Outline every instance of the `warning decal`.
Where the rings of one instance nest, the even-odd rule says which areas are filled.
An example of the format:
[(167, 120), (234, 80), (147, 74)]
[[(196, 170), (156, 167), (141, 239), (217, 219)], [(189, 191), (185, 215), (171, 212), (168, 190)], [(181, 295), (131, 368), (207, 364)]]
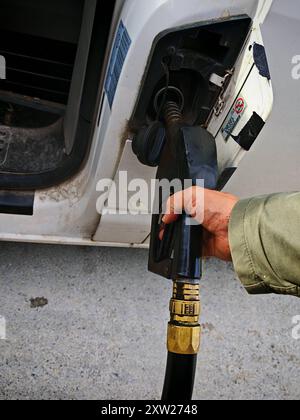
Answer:
[(235, 105), (235, 109), (236, 113), (240, 114), (244, 111), (245, 107), (245, 102), (243, 98), (239, 98), (236, 103)]
[(243, 114), (247, 107), (247, 105), (244, 98), (243, 97), (239, 97), (236, 101), (233, 107), (225, 121), (221, 131), (225, 141), (227, 141), (231, 135), (241, 118)]

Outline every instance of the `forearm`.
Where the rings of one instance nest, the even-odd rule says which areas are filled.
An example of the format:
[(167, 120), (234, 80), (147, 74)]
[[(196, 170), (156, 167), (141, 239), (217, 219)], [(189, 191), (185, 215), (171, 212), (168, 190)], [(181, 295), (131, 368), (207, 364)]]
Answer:
[(291, 194), (277, 194), (240, 201), (235, 207), (231, 216), (229, 230), (229, 238), (234, 267), (240, 279), (249, 293), (253, 294), (266, 293), (274, 293), (294, 295), (300, 297), (300, 192)]

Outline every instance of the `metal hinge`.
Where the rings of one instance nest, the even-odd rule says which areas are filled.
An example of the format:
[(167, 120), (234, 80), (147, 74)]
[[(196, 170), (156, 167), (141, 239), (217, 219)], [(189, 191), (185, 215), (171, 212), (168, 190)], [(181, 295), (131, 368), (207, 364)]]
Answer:
[(216, 104), (214, 108), (214, 114), (216, 117), (220, 116), (223, 112), (225, 105), (225, 97), (224, 95), (234, 73), (234, 69), (230, 69), (232, 70), (227, 70), (225, 75), (224, 78), (220, 78), (220, 77), (216, 75), (212, 75), (211, 80), (211, 82), (215, 84), (220, 87), (221, 87), (221, 91)]

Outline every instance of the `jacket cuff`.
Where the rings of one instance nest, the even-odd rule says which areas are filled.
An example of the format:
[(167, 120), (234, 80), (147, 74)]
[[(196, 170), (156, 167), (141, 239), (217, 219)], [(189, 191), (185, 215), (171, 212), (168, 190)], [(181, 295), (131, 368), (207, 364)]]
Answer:
[[(248, 293), (253, 294), (260, 294), (273, 293), (272, 289), (256, 274), (254, 260), (248, 243), (249, 233), (251, 236), (251, 232), (247, 232), (249, 226), (249, 221), (245, 223), (246, 216), (249, 218), (248, 210), (252, 202), (256, 199), (248, 199), (238, 202), (234, 208), (230, 219), (229, 228), (229, 240), (232, 257), (235, 271)], [(253, 224), (251, 223), (254, 229), (255, 227), (255, 215), (250, 210)]]

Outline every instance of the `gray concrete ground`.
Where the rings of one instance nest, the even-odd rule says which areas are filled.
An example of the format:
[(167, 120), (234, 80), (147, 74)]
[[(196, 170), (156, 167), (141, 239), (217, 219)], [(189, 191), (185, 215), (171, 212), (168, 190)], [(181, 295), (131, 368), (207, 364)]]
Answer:
[[(0, 340), (0, 399), (159, 399), (162, 387), (166, 357), (165, 340), (171, 284), (146, 272), (147, 252), (138, 250), (104, 249), (0, 243), (2, 273), (0, 281), (0, 315), (7, 319), (7, 341)], [(236, 279), (231, 265), (211, 261), (206, 264), (202, 293), (204, 333), (195, 389), (195, 399), (300, 399), (300, 342), (292, 339), (292, 318), (300, 312), (300, 302), (297, 298), (274, 296), (249, 297)], [(44, 297), (50, 302), (43, 308), (31, 309), (30, 298)]]

